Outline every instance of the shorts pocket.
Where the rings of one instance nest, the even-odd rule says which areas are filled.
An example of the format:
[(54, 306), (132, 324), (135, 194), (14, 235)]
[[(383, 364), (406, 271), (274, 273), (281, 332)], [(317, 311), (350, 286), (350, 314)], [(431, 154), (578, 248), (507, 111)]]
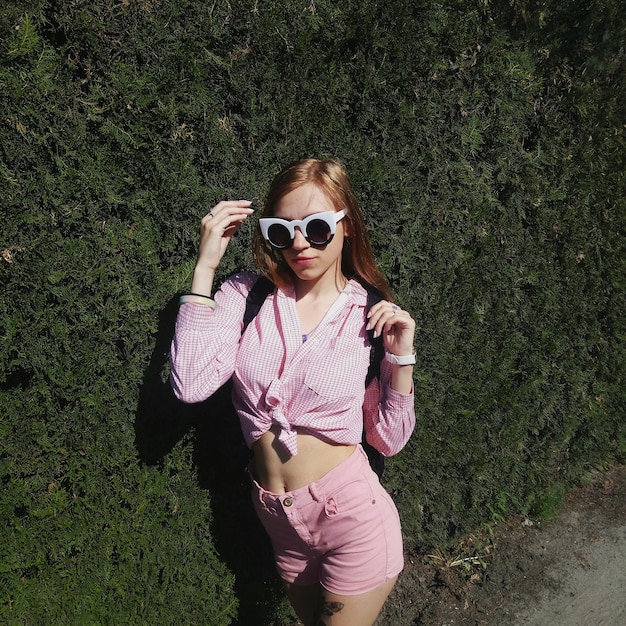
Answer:
[(326, 498), (325, 507), (325, 513), (327, 517), (358, 517), (375, 502), (375, 498), (371, 488), (365, 477), (345, 484)]

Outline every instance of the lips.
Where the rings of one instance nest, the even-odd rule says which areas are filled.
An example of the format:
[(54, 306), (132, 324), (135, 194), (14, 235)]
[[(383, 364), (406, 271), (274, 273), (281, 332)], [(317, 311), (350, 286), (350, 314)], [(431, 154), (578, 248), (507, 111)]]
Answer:
[(301, 266), (307, 265), (314, 261), (314, 258), (310, 257), (296, 257), (292, 259), (292, 262), (296, 264), (297, 265), (303, 265)]

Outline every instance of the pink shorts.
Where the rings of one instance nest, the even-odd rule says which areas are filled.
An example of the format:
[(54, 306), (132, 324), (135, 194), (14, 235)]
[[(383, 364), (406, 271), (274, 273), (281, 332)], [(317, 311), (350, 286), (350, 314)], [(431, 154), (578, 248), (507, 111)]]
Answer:
[(258, 515), (272, 542), (278, 573), (286, 582), (304, 586), (319, 583), (330, 592), (342, 595), (354, 595), (371, 591), (399, 574), (404, 566), (402, 539), (399, 516), (391, 498), (381, 485), (377, 476), (371, 469), (365, 452), (359, 445), (351, 456), (319, 480), (305, 487), (279, 495), (266, 491), (253, 479), (253, 500)]

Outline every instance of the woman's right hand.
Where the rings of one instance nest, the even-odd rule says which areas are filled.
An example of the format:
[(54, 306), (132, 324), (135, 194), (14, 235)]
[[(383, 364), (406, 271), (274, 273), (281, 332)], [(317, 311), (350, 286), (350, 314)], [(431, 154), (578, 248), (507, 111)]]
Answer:
[(241, 200), (237, 201), (221, 201), (206, 214), (201, 221), (199, 251), (191, 291), (209, 296), (212, 287), (213, 277), (231, 239), (245, 221), (253, 212), (250, 201)]

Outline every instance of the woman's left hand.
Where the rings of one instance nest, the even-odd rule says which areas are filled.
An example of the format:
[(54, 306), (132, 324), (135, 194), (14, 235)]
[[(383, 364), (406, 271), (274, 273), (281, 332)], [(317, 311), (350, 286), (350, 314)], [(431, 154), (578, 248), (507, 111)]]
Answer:
[(372, 306), (368, 314), (367, 330), (374, 329), (376, 338), (382, 334), (385, 350), (388, 352), (399, 356), (412, 355), (414, 347), (415, 322), (408, 312), (393, 303), (383, 300)]

